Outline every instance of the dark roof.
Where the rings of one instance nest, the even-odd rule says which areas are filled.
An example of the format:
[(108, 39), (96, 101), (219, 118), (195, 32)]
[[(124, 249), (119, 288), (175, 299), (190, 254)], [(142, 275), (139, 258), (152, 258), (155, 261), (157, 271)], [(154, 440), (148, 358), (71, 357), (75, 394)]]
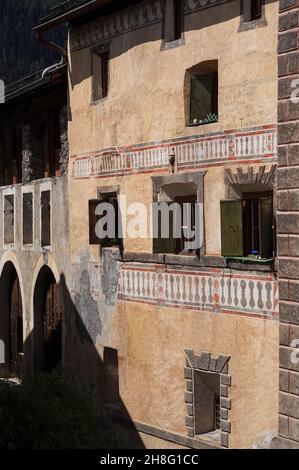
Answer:
[(54, 69), (43, 77), (43, 71), (40, 71), (25, 77), (17, 81), (12, 83), (5, 88), (5, 103), (10, 101), (20, 96), (30, 92), (36, 89), (44, 86), (55, 80), (67, 79), (67, 67), (66, 63), (59, 65)]
[(34, 31), (46, 31), (54, 27), (63, 23), (71, 21), (81, 17), (92, 13), (102, 7), (113, 4), (119, 4), (120, 8), (124, 2), (120, 0), (69, 0), (65, 2), (54, 8), (52, 8), (51, 12), (47, 17), (41, 18), (37, 25), (34, 29)]

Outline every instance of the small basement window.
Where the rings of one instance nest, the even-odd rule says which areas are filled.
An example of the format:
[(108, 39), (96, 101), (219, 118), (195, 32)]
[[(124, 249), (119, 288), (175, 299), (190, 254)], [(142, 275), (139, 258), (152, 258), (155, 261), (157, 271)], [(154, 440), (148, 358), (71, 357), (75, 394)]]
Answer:
[(165, 42), (170, 42), (178, 40), (182, 38), (183, 20), (183, 0), (166, 0), (165, 23)]
[(212, 123), (218, 121), (218, 61), (207, 61), (187, 71), (186, 76), (186, 81), (185, 85), (186, 91), (187, 121), (187, 125), (200, 125)]
[(222, 256), (229, 257), (250, 257), (256, 259), (269, 259), (274, 257), (274, 225), (273, 202), (273, 192), (258, 193), (243, 193), (242, 199), (221, 201), (221, 226), (222, 248)]
[(92, 49), (92, 101), (96, 101), (104, 98), (108, 96), (108, 91), (109, 69), (109, 50), (106, 48), (97, 48)]
[(220, 430), (220, 374), (209, 372), (195, 371), (194, 372), (194, 402), (195, 424), (195, 435), (206, 434)]

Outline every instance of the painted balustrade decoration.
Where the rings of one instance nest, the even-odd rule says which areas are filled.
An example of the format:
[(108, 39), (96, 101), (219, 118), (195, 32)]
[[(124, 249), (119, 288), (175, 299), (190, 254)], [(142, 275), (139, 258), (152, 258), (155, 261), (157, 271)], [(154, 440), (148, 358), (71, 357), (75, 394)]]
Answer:
[(223, 133), (211, 136), (195, 137), (153, 144), (112, 149), (73, 157), (73, 177), (80, 178), (116, 175), (157, 170), (169, 167), (169, 156), (174, 153), (178, 170), (182, 170), (203, 165), (211, 165), (230, 160), (249, 161), (253, 159), (276, 157), (276, 129), (270, 128), (238, 133)]
[(232, 274), (221, 271), (195, 271), (187, 272), (170, 269), (166, 271), (158, 267), (154, 269), (150, 267), (133, 266), (122, 268), (119, 283), (119, 295), (121, 299), (169, 306), (217, 311), (227, 313), (241, 313), (249, 315), (260, 315), (277, 317), (278, 311), (278, 288), (274, 274), (253, 275), (249, 274)]

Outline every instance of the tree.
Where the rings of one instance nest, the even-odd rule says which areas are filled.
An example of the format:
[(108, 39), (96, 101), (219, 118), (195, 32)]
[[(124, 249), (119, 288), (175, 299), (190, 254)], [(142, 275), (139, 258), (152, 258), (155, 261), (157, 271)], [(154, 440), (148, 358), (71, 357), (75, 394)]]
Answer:
[[(4, 80), (6, 85), (21, 78), (44, 68), (59, 60), (59, 55), (39, 44), (32, 29), (37, 23), (39, 19), (49, 14), (52, 7), (62, 2), (62, 0), (0, 0), (0, 42), (1, 46), (0, 57), (0, 79)], [(64, 45), (66, 41), (66, 27), (61, 27), (50, 33), (50, 39), (60, 45)]]

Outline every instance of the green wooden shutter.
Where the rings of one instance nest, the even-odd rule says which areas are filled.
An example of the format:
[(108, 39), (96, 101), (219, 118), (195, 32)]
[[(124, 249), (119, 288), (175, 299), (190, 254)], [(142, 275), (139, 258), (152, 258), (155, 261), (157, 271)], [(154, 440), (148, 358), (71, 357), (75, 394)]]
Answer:
[(272, 258), (273, 256), (274, 245), (273, 242), (273, 198), (261, 198), (259, 201), (259, 207), (260, 229), (260, 254), (261, 258)]
[[(159, 211), (158, 216), (158, 234), (159, 234), (158, 238), (154, 238), (153, 243), (153, 249), (154, 253), (175, 253), (176, 251), (176, 240), (173, 235), (173, 212), (169, 210), (169, 238), (162, 238), (161, 235), (161, 214)], [(170, 202), (169, 205), (174, 203)]]
[(222, 256), (243, 256), (243, 204), (242, 200), (231, 200), (227, 201), (221, 201), (221, 232), (222, 252)]

